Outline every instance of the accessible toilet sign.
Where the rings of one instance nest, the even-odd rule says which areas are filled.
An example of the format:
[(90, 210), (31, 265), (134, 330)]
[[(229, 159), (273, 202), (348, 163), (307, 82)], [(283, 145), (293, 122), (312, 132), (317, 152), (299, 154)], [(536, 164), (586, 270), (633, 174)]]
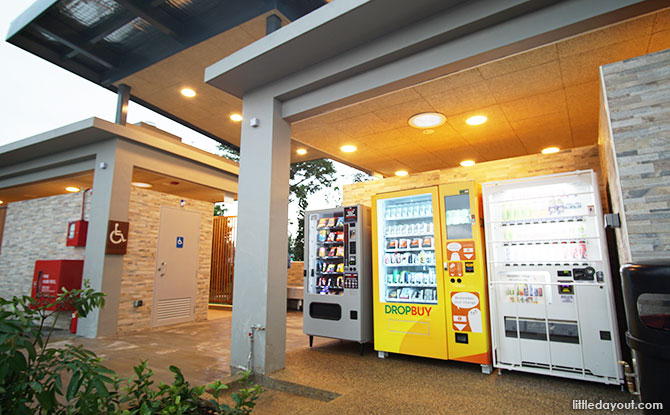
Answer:
[(176, 248), (183, 248), (184, 246), (184, 237), (182, 236), (177, 236), (176, 241)]
[(129, 222), (109, 220), (108, 224), (106, 246), (105, 254), (122, 255), (126, 254), (129, 226)]

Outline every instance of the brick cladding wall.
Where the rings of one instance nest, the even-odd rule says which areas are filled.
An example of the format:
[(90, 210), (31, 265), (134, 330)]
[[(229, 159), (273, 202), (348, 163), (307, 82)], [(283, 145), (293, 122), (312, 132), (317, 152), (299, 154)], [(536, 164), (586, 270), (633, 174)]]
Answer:
[[(130, 224), (127, 253), (124, 258), (118, 319), (118, 334), (151, 328), (151, 314), (153, 302), (154, 271), (158, 237), (158, 230), (161, 206), (179, 207), (182, 199), (186, 201), (184, 209), (202, 213), (201, 224), (195, 319), (199, 321), (207, 319), (213, 219), (213, 203), (195, 200), (149, 190), (133, 188), (131, 191), (129, 209), (129, 219)], [(133, 300), (142, 299), (144, 303), (143, 307), (133, 308)]]
[(538, 154), (481, 163), (471, 167), (458, 167), (413, 174), (407, 177), (391, 177), (380, 180), (350, 184), (343, 187), (343, 205), (362, 204), (371, 207), (371, 198), (374, 194), (399, 190), (410, 189), (469, 180), (474, 179), (481, 183), (485, 182), (520, 178), (591, 169), (597, 173), (601, 189), (601, 198), (604, 194), (603, 182), (600, 177), (600, 168), (598, 146), (587, 146), (565, 150), (555, 154), (546, 155)]
[[(7, 213), (0, 257), (0, 296), (7, 298), (13, 296), (30, 295), (35, 262), (37, 260), (84, 259), (84, 247), (66, 247), (67, 226), (69, 221), (80, 219), (82, 198), (81, 192), (8, 203)], [(87, 207), (90, 206), (90, 192), (87, 196)], [(88, 219), (88, 210), (84, 219)]]
[(304, 280), (303, 275), (304, 261), (292, 261), (291, 266), (288, 270), (287, 279), (287, 286), (303, 286), (303, 282)]
[(670, 250), (670, 49), (603, 66), (602, 72), (611, 131), (611, 137), (607, 128), (602, 128), (599, 140), (612, 195), (614, 212), (622, 213), (622, 229), (617, 232), (624, 245), (620, 254), (622, 263), (650, 259), (667, 258)]

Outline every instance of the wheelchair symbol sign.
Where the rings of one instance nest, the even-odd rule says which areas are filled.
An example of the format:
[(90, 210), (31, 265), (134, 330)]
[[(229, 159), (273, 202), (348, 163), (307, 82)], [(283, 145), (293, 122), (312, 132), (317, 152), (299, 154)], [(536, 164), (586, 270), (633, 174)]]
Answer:
[(176, 243), (176, 248), (183, 248), (184, 244), (184, 237), (180, 236), (177, 236)]

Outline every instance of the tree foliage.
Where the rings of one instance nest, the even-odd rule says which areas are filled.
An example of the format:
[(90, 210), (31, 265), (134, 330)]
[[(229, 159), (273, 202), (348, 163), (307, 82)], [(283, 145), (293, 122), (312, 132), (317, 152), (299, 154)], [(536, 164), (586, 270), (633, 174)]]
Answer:
[(305, 211), (308, 205), (307, 198), (322, 189), (331, 187), (336, 182), (336, 170), (331, 160), (327, 159), (318, 159), (320, 160), (305, 161), (292, 164), (290, 172), (290, 192), (289, 201), (297, 201), (298, 205), (298, 227), (295, 237), (290, 239), (290, 252), (293, 259), (300, 261), (304, 259), (304, 217)]

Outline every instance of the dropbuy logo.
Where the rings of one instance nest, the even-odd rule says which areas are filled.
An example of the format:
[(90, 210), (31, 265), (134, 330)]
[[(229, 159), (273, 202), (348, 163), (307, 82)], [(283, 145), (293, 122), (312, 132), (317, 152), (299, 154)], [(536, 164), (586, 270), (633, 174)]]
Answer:
[(385, 313), (388, 314), (405, 315), (420, 316), (424, 316), (429, 317), (432, 307), (419, 306), (399, 305), (385, 305)]

